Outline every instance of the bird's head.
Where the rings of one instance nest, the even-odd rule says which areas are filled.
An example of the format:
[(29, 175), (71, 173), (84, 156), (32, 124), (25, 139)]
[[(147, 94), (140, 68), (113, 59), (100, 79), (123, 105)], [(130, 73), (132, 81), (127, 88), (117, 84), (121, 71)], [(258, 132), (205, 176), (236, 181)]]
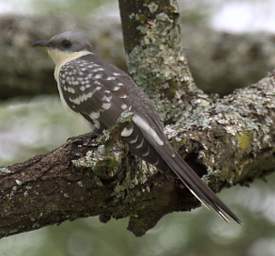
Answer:
[(49, 54), (55, 63), (55, 64), (59, 64), (69, 59), (83, 55), (91, 52), (92, 48), (86, 35), (81, 32), (76, 32), (68, 31), (54, 36), (48, 40), (41, 40), (33, 42), (33, 46), (42, 47), (47, 48)]

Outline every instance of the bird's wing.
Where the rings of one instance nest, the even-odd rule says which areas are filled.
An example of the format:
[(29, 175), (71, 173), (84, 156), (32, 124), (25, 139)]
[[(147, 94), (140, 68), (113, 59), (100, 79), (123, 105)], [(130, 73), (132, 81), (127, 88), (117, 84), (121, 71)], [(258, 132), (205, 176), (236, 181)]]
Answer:
[(137, 103), (133, 102), (133, 112), (136, 113), (133, 119), (134, 122), (139, 128), (146, 140), (159, 155), (172, 172), (174, 172), (181, 181), (199, 201), (208, 207), (212, 208), (224, 219), (228, 221), (230, 218), (240, 224), (240, 220), (199, 177), (195, 171), (191, 168), (173, 148), (169, 142), (163, 131), (163, 126), (161, 121), (151, 102), (141, 89), (135, 85), (135, 84), (128, 76), (128, 83), (132, 83), (132, 86), (128, 88), (130, 98), (136, 97), (139, 99)]
[(118, 118), (125, 109), (129, 107), (127, 96), (127, 88), (121, 80), (117, 79), (115, 71), (111, 73), (112, 69), (108, 70), (99, 59), (95, 59), (93, 55), (88, 55), (75, 60), (74, 60), (62, 66), (59, 73), (59, 83), (65, 101), (73, 111), (77, 112), (84, 116), (89, 121), (95, 124), (97, 129), (101, 128), (110, 129), (116, 122)]

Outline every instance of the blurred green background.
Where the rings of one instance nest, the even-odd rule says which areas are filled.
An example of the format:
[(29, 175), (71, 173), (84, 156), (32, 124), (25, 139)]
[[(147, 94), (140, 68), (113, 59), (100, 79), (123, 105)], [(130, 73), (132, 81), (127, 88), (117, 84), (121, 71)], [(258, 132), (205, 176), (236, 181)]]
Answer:
[[(59, 226), (46, 227), (40, 230), (8, 237), (0, 240), (0, 255), (7, 256), (68, 256), (105, 256), (109, 255), (116, 256), (148, 256), (152, 255), (167, 256), (251, 256), (275, 256), (275, 190), (274, 186), (275, 174), (265, 178), (269, 181), (260, 180), (256, 181), (249, 187), (236, 187), (223, 191), (220, 195), (238, 214), (243, 221), (241, 226), (227, 224), (205, 209), (197, 209), (189, 213), (174, 213), (162, 218), (158, 225), (141, 238), (136, 238), (126, 230), (128, 220), (111, 221), (106, 224), (101, 224), (97, 218), (87, 218), (65, 223)], [(32, 98), (16, 98), (0, 103), (0, 166), (26, 159), (35, 154), (46, 152), (63, 143), (68, 137), (77, 135), (88, 131), (88, 126), (82, 119), (70, 112), (64, 110), (57, 96), (40, 96)], [(50, 13), (57, 15), (67, 13), (78, 15), (118, 15), (116, 1), (100, 0), (54, 0), (39, 1), (35, 0), (13, 0), (8, 2), (0, 0), (0, 13), (14, 12), (16, 6), (16, 13), (41, 15)], [(245, 2), (248, 13), (252, 7), (258, 10), (275, 7), (274, 1), (259, 1), (253, 0), (241, 1), (227, 1), (217, 0), (213, 1), (199, 0), (195, 1), (180, 0), (182, 10), (185, 3), (188, 7), (184, 17), (195, 23), (200, 22), (207, 22), (217, 29), (231, 30), (239, 33), (249, 28), (253, 30), (268, 28), (268, 32), (271, 24), (262, 22), (249, 27), (239, 27), (229, 18), (227, 23), (218, 23), (222, 12), (226, 18), (227, 14), (224, 4), (229, 4), (230, 11), (234, 5), (236, 9), (243, 8)]]

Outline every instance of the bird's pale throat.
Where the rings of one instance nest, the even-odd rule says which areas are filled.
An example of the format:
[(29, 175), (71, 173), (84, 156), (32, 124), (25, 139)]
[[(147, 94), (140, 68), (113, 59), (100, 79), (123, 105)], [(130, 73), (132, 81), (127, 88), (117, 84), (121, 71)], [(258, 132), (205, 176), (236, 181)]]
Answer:
[(48, 48), (48, 53), (49, 55), (57, 66), (63, 65), (64, 64), (75, 59), (79, 58), (88, 54), (91, 54), (91, 52), (86, 50), (75, 52), (70, 52), (62, 51), (58, 49), (52, 49)]

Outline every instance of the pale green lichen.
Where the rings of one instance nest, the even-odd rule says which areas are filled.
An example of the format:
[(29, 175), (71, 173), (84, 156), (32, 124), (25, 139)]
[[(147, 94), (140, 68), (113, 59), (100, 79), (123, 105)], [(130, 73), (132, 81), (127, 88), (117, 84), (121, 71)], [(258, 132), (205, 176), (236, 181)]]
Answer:
[(98, 147), (96, 151), (92, 150), (87, 152), (85, 156), (75, 160), (72, 160), (72, 162), (74, 166), (79, 168), (82, 167), (86, 168), (90, 168), (94, 169), (97, 163), (97, 161), (100, 161), (104, 159), (101, 157), (101, 153), (104, 149), (104, 145), (102, 145)]
[[(138, 168), (132, 173), (128, 171), (127, 173), (126, 171), (126, 175), (122, 182), (121, 182), (115, 186), (114, 191), (114, 195), (117, 199), (122, 198), (124, 198), (127, 193), (126, 192), (138, 186), (145, 184), (148, 180), (151, 177), (158, 172), (157, 168), (149, 164), (144, 161), (140, 160), (140, 164)], [(150, 191), (150, 187), (146, 187), (140, 192), (143, 192)], [(134, 200), (134, 197), (129, 199)]]
[(189, 70), (181, 45), (180, 29), (175, 16), (169, 14), (178, 14), (178, 10), (175, 1), (171, 1), (168, 14), (163, 12), (156, 14), (155, 18), (149, 22), (144, 23), (138, 13), (135, 17), (139, 25), (137, 29), (143, 34), (142, 40), (132, 50), (129, 55), (129, 70), (137, 84), (144, 88), (154, 101), (155, 99), (157, 111), (161, 114), (163, 119), (172, 119), (176, 120), (180, 113), (180, 109), (177, 104), (181, 104), (183, 94), (199, 90), (194, 86), (193, 79)]
[(106, 179), (114, 177), (120, 169), (121, 167), (122, 158), (125, 157), (125, 146), (120, 140), (120, 133), (124, 126), (128, 125), (132, 121), (133, 113), (130, 111), (124, 111), (120, 116), (118, 120), (116, 125), (110, 130), (103, 130), (102, 134), (95, 139), (97, 146), (94, 150), (90, 150), (86, 152), (85, 156), (78, 159), (72, 160), (73, 165), (78, 168), (87, 168), (91, 170), (99, 179), (97, 179), (99, 185), (102, 186), (102, 182), (100, 182), (100, 178)]
[(105, 178), (109, 178), (114, 177), (117, 173), (121, 165), (121, 158), (119, 157), (111, 156), (107, 156), (103, 159), (105, 160), (98, 160), (93, 170), (94, 173), (99, 177)]
[(135, 13), (131, 13), (129, 16), (130, 19), (136, 19), (136, 14)]
[(154, 13), (158, 10), (159, 6), (154, 2), (150, 2), (147, 6), (150, 12), (153, 13)]
[(132, 120), (134, 113), (130, 111), (127, 110), (127, 111), (122, 112), (121, 115), (120, 114), (118, 121), (117, 119), (118, 125), (116, 126), (120, 126), (124, 124), (125, 125), (129, 124), (133, 121)]
[[(239, 181), (248, 177), (254, 177), (257, 170), (259, 175), (265, 171), (272, 169), (270, 163), (274, 164), (274, 155), (272, 155), (272, 148), (275, 152), (275, 144), (273, 135), (274, 131), (274, 122), (275, 100), (270, 92), (274, 91), (274, 86), (275, 82), (273, 77), (268, 77), (257, 84), (247, 88), (237, 91), (231, 95), (211, 102), (209, 104), (197, 105), (189, 112), (184, 112), (179, 121), (174, 125), (170, 125), (167, 132), (172, 140), (182, 141), (182, 145), (187, 144), (183, 148), (188, 148), (196, 142), (199, 146), (198, 158), (203, 165), (207, 167), (208, 175), (206, 179), (210, 178), (213, 185), (219, 188), (220, 184), (226, 182), (231, 185)], [(261, 169), (256, 163), (260, 161), (262, 164)], [(260, 159), (269, 159), (267, 163)]]
[[(115, 141), (117, 132), (121, 133), (120, 132), (124, 126), (132, 122), (133, 112), (129, 111), (125, 111), (121, 113), (121, 114), (116, 124), (112, 129), (108, 130), (103, 130), (101, 135), (96, 138), (95, 143), (99, 146), (97, 146), (96, 150), (91, 150), (87, 152), (85, 156), (75, 160), (72, 160), (73, 165), (76, 167), (82, 167), (95, 169), (99, 161), (103, 162), (106, 161), (106, 166), (109, 166), (110, 163), (117, 165), (116, 163), (119, 163), (121, 159), (123, 150), (122, 151), (123, 146), (120, 145), (119, 141)], [(113, 142), (117, 145), (113, 146)], [(102, 162), (101, 167), (103, 167)]]
[[(149, 25), (140, 25), (138, 28), (144, 35), (143, 39), (140, 45), (136, 46), (129, 55), (130, 67), (129, 71), (134, 77), (136, 82), (142, 86), (152, 87), (154, 82), (158, 82), (159, 85), (166, 84), (175, 79), (179, 82), (183, 81), (190, 80), (190, 73), (185, 70), (183, 65), (186, 60), (179, 49), (180, 47), (172, 35), (175, 33), (175, 23), (166, 13), (161, 13), (157, 15), (155, 20)], [(177, 47), (179, 51), (175, 51), (175, 47)]]
[(79, 158), (81, 159), (72, 160), (73, 165), (78, 168), (87, 168), (91, 170), (97, 177), (112, 177), (116, 174), (120, 167), (122, 158), (123, 155), (121, 150), (115, 145), (113, 146), (111, 151), (104, 145), (99, 145), (96, 150), (89, 150), (84, 157)]

